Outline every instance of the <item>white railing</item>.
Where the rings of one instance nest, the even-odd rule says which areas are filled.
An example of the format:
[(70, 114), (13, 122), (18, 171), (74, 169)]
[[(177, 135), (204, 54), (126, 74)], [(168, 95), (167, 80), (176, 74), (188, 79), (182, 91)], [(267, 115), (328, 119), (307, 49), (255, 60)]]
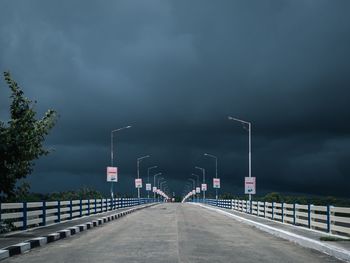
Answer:
[[(284, 223), (321, 231), (342, 236), (350, 237), (350, 207), (319, 206), (310, 204), (306, 205), (271, 202), (251, 201), (246, 200), (226, 199), (205, 199), (204, 203), (215, 206), (235, 210), (276, 221)], [(199, 202), (203, 202), (202, 198)]]
[(126, 207), (129, 207), (149, 203), (156, 202), (156, 199), (148, 198), (115, 198), (114, 200), (110, 199), (96, 199), (80, 200), (58, 201), (29, 202), (13, 203), (0, 203), (0, 223), (9, 223), (17, 229), (25, 229), (37, 226), (44, 226), (48, 224), (56, 223), (69, 220), (80, 217), (104, 212)]

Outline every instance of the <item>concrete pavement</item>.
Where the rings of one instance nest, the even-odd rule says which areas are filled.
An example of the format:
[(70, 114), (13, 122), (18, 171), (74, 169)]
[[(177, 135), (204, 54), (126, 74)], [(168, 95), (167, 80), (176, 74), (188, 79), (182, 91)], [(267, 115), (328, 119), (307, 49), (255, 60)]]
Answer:
[(3, 262), (118, 262), (249, 262), (341, 262), (336, 259), (313, 250), (304, 248), (251, 227), (235, 220), (231, 220), (219, 213), (189, 204), (164, 204), (144, 209), (99, 228), (81, 234), (31, 251), (26, 254), (17, 256), (4, 260)]

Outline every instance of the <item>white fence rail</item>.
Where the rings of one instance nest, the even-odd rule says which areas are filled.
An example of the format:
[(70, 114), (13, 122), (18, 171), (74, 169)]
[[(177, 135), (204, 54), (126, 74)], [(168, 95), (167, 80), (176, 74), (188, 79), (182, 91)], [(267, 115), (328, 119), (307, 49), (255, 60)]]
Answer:
[(96, 199), (80, 200), (58, 201), (29, 202), (15, 203), (0, 203), (0, 222), (11, 223), (16, 229), (26, 229), (31, 227), (40, 226), (70, 220), (74, 218), (100, 213), (121, 208), (133, 206), (148, 203), (156, 202), (156, 199), (148, 198), (117, 198), (113, 199)]
[[(268, 219), (311, 229), (319, 230), (325, 232), (342, 236), (350, 237), (350, 207), (319, 206), (310, 204), (306, 205), (282, 203), (254, 201), (231, 199), (233, 200), (217, 199), (205, 199), (204, 202), (211, 205), (251, 214), (259, 217), (263, 217)], [(202, 198), (199, 202), (203, 202)]]

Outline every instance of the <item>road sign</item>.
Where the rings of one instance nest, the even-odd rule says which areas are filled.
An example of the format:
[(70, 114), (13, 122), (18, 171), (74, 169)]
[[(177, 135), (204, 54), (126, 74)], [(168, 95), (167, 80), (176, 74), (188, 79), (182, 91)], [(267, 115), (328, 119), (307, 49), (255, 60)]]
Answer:
[(220, 179), (218, 178), (213, 178), (213, 188), (218, 188), (219, 190), (220, 186)]
[(200, 193), (200, 187), (196, 187), (196, 193)]
[(192, 194), (195, 195), (196, 194), (196, 190), (192, 190)]
[(245, 177), (245, 194), (256, 194), (256, 178), (254, 177)]
[(142, 180), (140, 177), (139, 179), (135, 179), (135, 187), (138, 188), (142, 188)]
[(118, 168), (116, 167), (107, 167), (107, 182), (117, 182), (118, 180)]
[(207, 184), (201, 184), (201, 190), (203, 191), (207, 191)]
[(152, 184), (148, 183), (146, 185), (146, 191), (151, 191), (151, 185)]
[(153, 192), (156, 192), (157, 191), (157, 187), (153, 187)]

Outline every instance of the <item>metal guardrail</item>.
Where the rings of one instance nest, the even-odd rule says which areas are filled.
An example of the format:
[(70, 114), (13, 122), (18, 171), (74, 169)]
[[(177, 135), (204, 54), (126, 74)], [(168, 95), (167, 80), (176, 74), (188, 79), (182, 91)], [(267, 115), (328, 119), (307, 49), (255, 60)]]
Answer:
[(205, 203), (210, 205), (246, 213), (284, 223), (317, 230), (328, 233), (348, 237), (350, 237), (350, 207), (319, 206), (310, 204), (306, 205), (282, 203), (241, 200), (231, 199), (233, 200), (217, 199), (200, 199), (199, 202)]
[(84, 216), (115, 210), (121, 208), (130, 207), (143, 204), (157, 202), (157, 200), (152, 198), (117, 198), (113, 199), (96, 199), (80, 200), (58, 201), (27, 202), (15, 203), (0, 203), (0, 222), (10, 222), (15, 228), (24, 230), (28, 228), (39, 226), (43, 226), (54, 223), (57, 223), (70, 220)]

